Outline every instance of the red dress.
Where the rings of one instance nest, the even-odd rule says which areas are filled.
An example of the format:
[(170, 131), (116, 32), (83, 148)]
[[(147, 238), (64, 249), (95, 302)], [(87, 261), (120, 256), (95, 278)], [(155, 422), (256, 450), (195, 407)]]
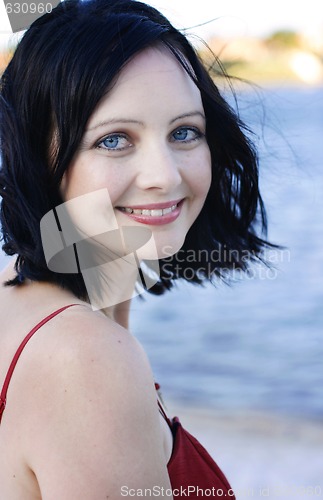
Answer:
[[(236, 499), (234, 493), (223, 473), (209, 454), (196, 438), (183, 428), (177, 416), (170, 420), (166, 415), (162, 406), (158, 402), (160, 410), (171, 429), (173, 436), (173, 448), (171, 457), (167, 467), (171, 484), (173, 490), (174, 498), (179, 497), (199, 498), (202, 496), (208, 496), (212, 498), (231, 498)], [(156, 384), (157, 390), (160, 386)]]
[[(165, 413), (161, 405), (158, 403), (162, 414), (170, 427), (173, 437), (173, 449), (171, 457), (167, 467), (174, 497), (187, 497), (192, 499), (207, 496), (213, 498), (235, 498), (234, 494), (226, 478), (217, 465), (202, 445), (188, 432), (183, 428), (177, 416), (170, 421)], [(55, 311), (37, 324), (28, 334), (24, 339), (17, 350), (13, 358), (7, 373), (0, 395), (0, 423), (5, 407), (8, 387), (15, 367), (20, 356), (25, 346), (30, 339), (37, 331), (40, 328), (58, 314), (74, 304), (70, 304)]]

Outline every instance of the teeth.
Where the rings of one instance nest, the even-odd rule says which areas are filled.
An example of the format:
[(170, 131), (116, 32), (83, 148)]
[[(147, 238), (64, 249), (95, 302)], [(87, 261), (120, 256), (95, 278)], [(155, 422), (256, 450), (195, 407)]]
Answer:
[(166, 215), (172, 212), (177, 208), (177, 204), (176, 204), (172, 206), (164, 209), (154, 209), (150, 210), (146, 209), (134, 209), (127, 207), (122, 207), (122, 211), (123, 211), (130, 214), (141, 215), (154, 217)]

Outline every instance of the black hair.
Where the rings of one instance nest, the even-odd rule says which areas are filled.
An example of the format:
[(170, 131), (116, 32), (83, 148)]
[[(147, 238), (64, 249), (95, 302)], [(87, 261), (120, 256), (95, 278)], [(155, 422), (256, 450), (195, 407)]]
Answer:
[[(0, 98), (0, 140), (1, 152), (0, 195), (2, 199), (0, 218), (3, 236), (3, 251), (9, 255), (17, 255), (15, 268), (18, 275), (8, 283), (14, 285), (23, 283), (25, 279), (54, 282), (70, 290), (79, 298), (87, 297), (82, 274), (63, 274), (48, 270), (43, 250), (40, 232), (40, 220), (48, 212), (63, 202), (59, 189), (62, 178), (78, 148), (88, 121), (98, 103), (126, 63), (146, 47), (161, 45), (171, 51), (199, 88), (206, 116), (206, 136), (212, 159), (212, 183), (202, 211), (190, 229), (180, 251), (182, 266), (178, 265), (178, 254), (160, 261), (160, 279), (150, 292), (159, 294), (170, 288), (176, 279), (181, 278), (197, 283), (216, 277), (223, 277), (234, 268), (246, 270), (250, 261), (262, 258), (263, 250), (269, 243), (261, 235), (266, 233), (266, 215), (258, 185), (258, 169), (257, 156), (244, 125), (222, 96), (187, 38), (154, 8), (135, 0), (66, 0), (33, 23), (23, 37), (1, 79)], [(55, 150), (53, 159), (48, 152), (55, 132)], [(188, 265), (192, 271), (188, 279), (184, 272)], [(193, 251), (198, 258), (189, 258)]]

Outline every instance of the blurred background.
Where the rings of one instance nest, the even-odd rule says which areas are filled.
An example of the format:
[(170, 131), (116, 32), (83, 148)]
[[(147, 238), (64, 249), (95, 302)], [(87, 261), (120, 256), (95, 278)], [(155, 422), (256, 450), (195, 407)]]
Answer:
[[(185, 30), (207, 64), (213, 64), (212, 49), (233, 79), (234, 95), (224, 80), (218, 77), (215, 64), (213, 75), (224, 94), (255, 134), (251, 136), (259, 149), (262, 193), (268, 213), (269, 241), (285, 246), (282, 250), (268, 252), (271, 269), (256, 266), (244, 277), (237, 276), (231, 286), (220, 284), (201, 288), (187, 284), (179, 284), (174, 291), (162, 297), (146, 296), (144, 301), (135, 299), (132, 309), (132, 330), (146, 348), (170, 414), (178, 413), (184, 424), (211, 452), (230, 480), (238, 498), (323, 498), (323, 210), (323, 10), (319, 1), (295, 2), (288, 0), (267, 2), (230, 0), (220, 2), (176, 0), (156, 0), (150, 3), (157, 7), (178, 27)], [(0, 39), (2, 52), (0, 63), (3, 67), (10, 56), (10, 49), (19, 37), (10, 35), (10, 26), (2, 15)], [(4, 266), (6, 258), (0, 254), (0, 265)]]

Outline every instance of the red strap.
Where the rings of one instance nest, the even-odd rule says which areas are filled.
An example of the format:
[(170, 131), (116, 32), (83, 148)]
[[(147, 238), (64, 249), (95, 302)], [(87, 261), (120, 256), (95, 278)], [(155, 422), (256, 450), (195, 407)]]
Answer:
[(0, 423), (1, 421), (1, 417), (6, 405), (6, 400), (8, 387), (13, 373), (18, 360), (23, 350), (27, 343), (30, 339), (42, 326), (64, 310), (78, 304), (70, 304), (55, 311), (46, 317), (37, 324), (29, 333), (24, 339), (21, 343), (16, 352), (9, 367), (2, 389), (0, 397)]
[(168, 422), (170, 422), (168, 417), (164, 409), (159, 400), (157, 400), (158, 405), (159, 409), (160, 412), (168, 424), (170, 423)]
[[(163, 401), (160, 391), (160, 385), (157, 383), (155, 383), (155, 388), (157, 392), (158, 396), (157, 402), (158, 404), (159, 410), (162, 415), (168, 424), (171, 429), (172, 427), (171, 422), (166, 413), (163, 407), (164, 402)], [(162, 402), (163, 404), (160, 403)]]

